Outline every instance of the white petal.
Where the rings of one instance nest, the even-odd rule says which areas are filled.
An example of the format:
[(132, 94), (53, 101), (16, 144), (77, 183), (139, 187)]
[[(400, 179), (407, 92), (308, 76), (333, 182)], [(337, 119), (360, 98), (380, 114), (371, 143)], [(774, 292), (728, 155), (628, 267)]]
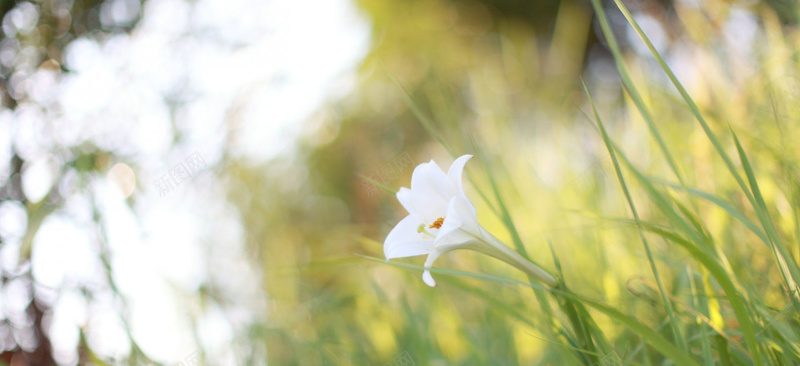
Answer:
[(475, 243), (479, 241), (478, 237), (457, 227), (451, 230), (450, 230), (443, 235), (437, 235), (434, 246), (439, 249), (453, 249), (471, 243)]
[(448, 171), (447, 176), (450, 181), (457, 187), (459, 193), (464, 194), (462, 178), (463, 172), (464, 167), (467, 161), (471, 159), (472, 155), (466, 154), (468, 155), (463, 155), (455, 160), (452, 164)]
[(425, 270), (423, 274), (423, 280), (428, 286), (432, 287), (436, 287), (437, 285), (431, 274), (429, 270)]
[(421, 241), (400, 243), (387, 249), (385, 247), (385, 254), (387, 259), (408, 257), (429, 254), (434, 245), (434, 240), (423, 240)]
[(424, 222), (431, 224), (437, 219), (446, 215), (448, 204), (451, 197), (455, 195), (457, 188), (449, 180), (443, 171), (431, 159), (431, 162), (418, 165), (415, 169), (412, 175), (411, 189), (413, 205), (416, 212)]
[(431, 274), (429, 269), (433, 264), (434, 262), (442, 253), (436, 250), (433, 250), (428, 257), (424, 265), (423, 280), (428, 286), (433, 287), (437, 287), (436, 283)]
[(417, 232), (418, 226), (424, 225), (421, 219), (417, 216), (412, 214), (400, 221), (392, 230), (387, 237), (384, 243), (384, 253), (387, 259), (405, 257), (419, 255), (428, 254), (433, 247), (433, 241), (422, 234)]
[(402, 186), (396, 195), (401, 204), (410, 214), (415, 212), (413, 204), (411, 190)]
[(469, 200), (462, 194), (451, 199), (447, 214), (442, 226), (437, 234), (436, 241), (436, 246), (453, 245), (458, 245), (477, 240), (481, 235), (480, 225), (477, 220), (476, 210)]

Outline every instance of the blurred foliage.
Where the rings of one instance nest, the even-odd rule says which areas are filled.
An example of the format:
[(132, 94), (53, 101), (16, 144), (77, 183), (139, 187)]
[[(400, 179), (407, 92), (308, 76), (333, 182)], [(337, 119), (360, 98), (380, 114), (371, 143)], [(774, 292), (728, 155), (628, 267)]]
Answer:
[[(61, 72), (70, 72), (62, 67), (64, 50), (71, 42), (79, 37), (100, 37), (113, 32), (129, 32), (139, 19), (138, 1), (125, 3), (136, 8), (123, 12), (125, 19), (113, 16), (111, 7), (121, 1), (85, 0), (63, 0), (17, 1), (5, 0), (0, 3), (0, 18), (2, 22), (2, 37), (0, 41), (0, 109), (15, 109), (20, 102), (35, 102), (30, 94), (38, 79), (33, 76), (38, 72), (52, 73), (56, 79)], [(27, 210), (28, 223), (22, 247), (20, 273), (2, 272), (2, 288), (6, 287), (16, 280), (27, 284), (31, 298), (26, 311), (31, 321), (22, 327), (17, 324), (12, 325), (4, 315), (0, 321), (5, 347), (0, 348), (0, 362), (12, 364), (54, 365), (55, 361), (52, 356), (47, 326), (42, 320), (49, 309), (48, 302), (36, 296), (48, 296), (34, 286), (28, 261), (33, 240), (40, 225), (48, 215), (64, 204), (65, 196), (70, 192), (61, 182), (70, 178), (72, 168), (86, 176), (107, 170), (97, 162), (98, 157), (107, 163), (109, 153), (93, 147), (75, 147), (77, 157), (62, 168), (54, 186), (41, 202), (29, 202), (22, 190), (21, 173), (27, 161), (15, 151), (12, 151), (10, 167), (0, 189), (0, 200), (18, 200)], [(34, 334), (33, 344), (23, 347), (14, 344), (25, 334)], [(81, 342), (81, 363), (86, 363), (91, 351), (84, 348), (86, 342)], [(0, 246), (4, 240), (0, 235)], [(138, 350), (134, 343), (134, 353)]]
[[(444, 168), (452, 157), (473, 151), (473, 142), (491, 155), (487, 172), (475, 160), (466, 168), (476, 189), (471, 196), (483, 225), (511, 244), (510, 237), (493, 213), (494, 199), (483, 200), (477, 191), (490, 192), (486, 174), (494, 175), (533, 260), (553, 269), (547, 242), (552, 241), (571, 288), (608, 303), (671, 338), (654, 280), (635, 230), (615, 219), (630, 217), (610, 162), (590, 118), (580, 81), (589, 83), (613, 136), (636, 165), (660, 179), (675, 181), (644, 124), (620, 86), (609, 53), (602, 44), (589, 5), (581, 2), (561, 2), (544, 21), (522, 10), (513, 15), (485, 1), (420, 1), (398, 2), (364, 0), (359, 2), (373, 21), (374, 47), (363, 65), (357, 93), (318, 112), (322, 132), (307, 141), (308, 164), (292, 161), (301, 179), (282, 170), (267, 178), (292, 181), (281, 188), (257, 181), (246, 186), (268, 186), (275, 198), (262, 209), (279, 213), (266, 226), (270, 236), (261, 242), (261, 249), (270, 252), (267, 279), (277, 321), (265, 331), (271, 361), (280, 364), (390, 364), (406, 351), (418, 364), (464, 365), (575, 364), (579, 362), (529, 290), (445, 276), (437, 289), (426, 288), (415, 271), (402, 270), (353, 257), (354, 252), (382, 258), (381, 241), (404, 213), (393, 195), (366, 185), (362, 177), (372, 177), (393, 189), (409, 185), (411, 169), (390, 170), (395, 158), (408, 152), (417, 164), (433, 157)], [(796, 244), (797, 197), (788, 183), (798, 150), (781, 142), (797, 133), (795, 118), (797, 33), (783, 25), (795, 17), (760, 4), (738, 5), (712, 1), (699, 4), (635, 4), (637, 13), (657, 20), (665, 33), (668, 55), (716, 130), (733, 146), (726, 127), (730, 124), (745, 142), (786, 240)], [(608, 8), (622, 42), (628, 45), (631, 72), (691, 186), (720, 195), (740, 208), (744, 203), (701, 130), (646, 53), (638, 56), (624, 20), (612, 4)], [(736, 322), (727, 303), (703, 289), (708, 278), (680, 248), (650, 234), (656, 260), (695, 354), (708, 327), (696, 324), (695, 316), (704, 317), (739, 341)], [(776, 316), (788, 304), (769, 250), (717, 206), (693, 198), (711, 233), (749, 288)], [(634, 333), (600, 315), (596, 319), (625, 364), (662, 364), (663, 358)], [(436, 266), (522, 279), (519, 274), (472, 253), (454, 253), (438, 261)], [(751, 41), (727, 38), (736, 15), (745, 15), (760, 25)], [(633, 190), (643, 216), (654, 223), (664, 220), (639, 187)], [(434, 121), (430, 130), (413, 109)], [(724, 348), (714, 348), (713, 357), (718, 362)], [(422, 264), (420, 257), (403, 262)], [(773, 110), (782, 111), (776, 123)], [(555, 323), (567, 323), (561, 314)]]
[[(664, 313), (635, 230), (615, 219), (629, 217), (600, 137), (590, 122), (580, 80), (588, 82), (614, 138), (646, 173), (673, 181), (644, 124), (621, 87), (588, 1), (410, 1), (358, 0), (373, 29), (372, 49), (360, 69), (356, 92), (318, 110), (297, 152), (257, 167), (227, 160), (221, 177), (247, 231), (248, 250), (263, 266), (263, 283), (269, 298), (266, 323), (253, 323), (248, 336), (252, 345), (265, 345), (271, 365), (397, 364), (406, 356), (423, 365), (461, 365), (576, 364), (577, 360), (530, 289), (442, 275), (438, 289), (425, 287), (418, 272), (367, 261), (354, 253), (382, 258), (381, 241), (404, 213), (393, 195), (366, 184), (364, 177), (375, 177), (393, 189), (409, 185), (412, 168), (394, 164), (405, 153), (417, 164), (433, 158), (442, 166), (453, 156), (473, 151), (473, 143), (485, 150), (490, 163), (486, 171), (476, 161), (467, 166), (480, 223), (510, 244), (510, 237), (493, 211), (496, 199), (481, 199), (479, 192), (489, 192), (488, 174), (495, 176), (530, 255), (547, 268), (553, 268), (548, 241), (552, 242), (571, 287), (610, 304), (668, 335)], [(712, 0), (700, 3), (666, 1), (637, 3), (636, 13), (659, 21), (675, 63), (683, 62), (692, 94), (717, 131), (735, 128), (751, 157), (781, 234), (799, 256), (798, 213), (800, 194), (796, 122), (800, 120), (797, 53), (800, 48), (796, 2), (734, 3)], [(25, 80), (38, 69), (67, 74), (62, 53), (71, 40), (131, 31), (139, 20), (141, 3), (126, 1), (2, 1), (3, 38), (0, 42), (0, 85), (3, 108), (12, 109), (28, 98)], [(637, 54), (635, 42), (627, 45), (631, 71), (691, 185), (716, 194), (741, 207), (744, 201), (692, 118), (647, 55)], [(754, 244), (757, 238), (716, 206), (697, 200), (700, 216), (744, 283), (771, 317), (796, 321), (796, 315), (780, 313), (787, 303), (778, 271), (767, 248)], [(720, 297), (708, 277), (680, 250), (653, 236), (659, 269), (677, 303), (690, 304), (678, 310), (694, 343), (710, 328), (695, 324), (700, 317), (728, 331), (732, 341), (741, 341), (729, 306)], [(63, 194), (56, 188), (38, 204), (25, 201), (19, 177), (25, 161), (14, 153), (0, 199), (19, 201), (28, 210), (28, 243), (42, 218), (63, 204)], [(630, 331), (600, 315), (597, 321), (626, 363), (662, 364), (665, 360)], [(36, 348), (5, 347), (0, 362), (10, 363), (14, 355), (23, 355), (33, 364), (53, 364), (41, 315), (47, 310), (31, 291), (29, 328), (37, 335)], [(74, 146), (65, 165), (86, 178), (105, 172), (116, 154), (90, 146)], [(522, 279), (515, 271), (471, 253), (454, 253), (437, 262), (438, 266)], [(724, 28), (738, 14), (757, 22), (756, 42), (742, 46)], [(80, 363), (101, 363), (81, 337)], [(627, 26), (615, 10), (611, 16), (624, 44)], [(643, 203), (642, 214), (655, 223), (663, 219), (655, 208)], [(148, 362), (133, 342), (131, 363)], [(640, 186), (633, 192), (637, 202), (646, 202)], [(712, 355), (721, 361), (725, 347), (717, 347)], [(3, 275), (3, 286), (13, 277), (29, 273)], [(420, 116), (436, 121), (427, 129)], [(568, 322), (560, 314), (555, 323)]]
[(102, 38), (109, 34), (119, 32), (129, 32), (136, 24), (140, 16), (138, 1), (116, 0), (60, 0), (20, 1), (4, 0), (0, 5), (0, 18), (3, 19), (2, 27), (3, 37), (0, 46), (3, 56), (0, 60), (0, 88), (3, 92), (2, 106), (13, 109), (19, 99), (26, 99), (26, 85), (22, 81), (40, 67), (64, 71), (69, 71), (62, 68), (64, 50), (69, 43), (80, 37)]

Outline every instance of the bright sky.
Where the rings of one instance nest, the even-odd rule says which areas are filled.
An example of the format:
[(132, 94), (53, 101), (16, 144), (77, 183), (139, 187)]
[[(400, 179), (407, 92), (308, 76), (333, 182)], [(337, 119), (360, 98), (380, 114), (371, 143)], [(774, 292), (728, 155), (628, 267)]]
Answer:
[[(135, 341), (155, 361), (177, 364), (197, 351), (196, 336), (212, 364), (236, 364), (231, 344), (251, 319), (262, 314), (267, 295), (260, 293), (259, 275), (243, 248), (246, 235), (213, 169), (228, 148), (233, 157), (257, 163), (291, 151), (309, 116), (330, 97), (346, 93), (354, 83), (355, 68), (368, 50), (369, 32), (368, 24), (348, 0), (313, 1), (309, 0), (147, 0), (141, 22), (131, 34), (114, 35), (102, 41), (78, 39), (67, 47), (65, 64), (73, 72), (60, 78), (51, 71), (37, 70), (25, 85), (30, 99), (14, 111), (0, 110), (0, 162), (12, 144), (28, 162), (22, 175), (24, 194), (35, 202), (48, 192), (64, 156), (59, 150), (89, 142), (126, 158), (115, 162), (108, 176), (87, 183), (89, 188), (70, 195), (64, 208), (52, 214), (43, 224), (32, 248), (33, 275), (44, 293), (53, 293), (50, 335), (60, 364), (75, 364), (79, 328), (88, 325), (88, 342), (102, 357), (119, 358), (130, 352), (120, 312), (126, 312)], [(26, 220), (24, 208), (10, 201), (0, 204), (0, 231), (9, 240), (0, 250), (0, 264), (8, 271), (15, 271)], [(92, 199), (104, 215), (114, 279), (128, 301), (126, 309), (111, 293), (87, 300), (78, 289), (84, 285), (96, 289), (108, 288), (99, 254), (98, 233), (92, 223)], [(24, 282), (11, 281), (0, 298), (0, 315), (11, 319), (25, 308)], [(102, 10), (103, 22), (126, 22), (138, 8), (137, 1), (112, 0)], [(234, 306), (200, 308), (196, 292), (203, 283), (221, 288)], [(161, 193), (155, 182), (182, 165), (191, 176)], [(136, 191), (133, 208), (123, 200)], [(181, 102), (176, 109), (164, 101)], [(65, 184), (79, 186), (74, 178)], [(196, 321), (197, 335), (191, 328)]]

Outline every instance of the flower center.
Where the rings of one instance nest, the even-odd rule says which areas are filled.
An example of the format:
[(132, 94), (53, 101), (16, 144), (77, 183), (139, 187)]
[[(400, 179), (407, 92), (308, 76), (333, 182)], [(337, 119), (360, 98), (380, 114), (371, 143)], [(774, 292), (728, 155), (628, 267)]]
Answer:
[(436, 219), (433, 224), (429, 225), (429, 228), (433, 228), (440, 229), (443, 223), (444, 219), (444, 217), (440, 217)]

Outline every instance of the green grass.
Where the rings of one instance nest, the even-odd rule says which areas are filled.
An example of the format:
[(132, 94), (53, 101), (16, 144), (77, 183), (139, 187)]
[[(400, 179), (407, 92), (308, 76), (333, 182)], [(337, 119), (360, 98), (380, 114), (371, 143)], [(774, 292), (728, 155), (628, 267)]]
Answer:
[[(558, 74), (558, 66), (526, 59), (540, 51), (583, 46), (568, 34), (554, 35), (547, 46), (530, 45), (530, 40), (513, 31), (525, 26), (505, 23), (499, 27), (505, 38), (495, 61), (463, 69), (465, 83), (456, 88), (431, 78), (424, 81), (397, 76), (388, 65), (378, 77), (397, 91), (388, 102), (400, 107), (391, 120), (402, 134), (402, 146), (420, 162), (433, 158), (445, 169), (452, 158), (468, 153), (476, 156), (466, 167), (468, 194), (478, 212), (480, 224), (525, 257), (555, 275), (560, 285), (550, 289), (499, 261), (471, 251), (451, 252), (436, 261), (438, 288), (430, 289), (421, 282), (422, 258), (384, 261), (381, 245), (389, 229), (405, 214), (391, 193), (410, 182), (410, 171), (381, 186), (386, 194), (363, 201), (353, 192), (351, 211), (369, 218), (354, 225), (326, 226), (318, 237), (289, 226), (281, 238), (301, 238), (310, 249), (287, 257), (287, 266), (303, 263), (301, 274), (267, 277), (282, 284), (277, 290), (298, 304), (317, 293), (328, 306), (311, 311), (311, 319), (292, 321), (269, 329), (267, 339), (279, 363), (386, 364), (405, 351), (419, 364), (592, 365), (618, 358), (625, 365), (788, 365), (800, 363), (799, 281), (800, 229), (800, 184), (797, 180), (799, 130), (790, 121), (800, 120), (794, 83), (800, 85), (799, 32), (781, 26), (768, 10), (758, 12), (766, 41), (754, 46), (753, 71), (740, 79), (723, 78), (732, 56), (708, 45), (722, 35), (694, 32), (700, 19), (723, 16), (706, 9), (679, 8), (678, 16), (692, 33), (680, 39), (702, 56), (696, 66), (703, 76), (683, 85), (621, 0), (615, 4), (651, 55), (637, 55), (621, 46), (600, 0), (591, 1), (618, 75), (617, 89), (592, 83), (586, 74)], [(322, 357), (313, 351), (333, 343), (347, 355), (347, 360)], [(586, 175), (585, 167), (597, 165), (604, 171), (589, 182), (571, 183)], [(541, 87), (513, 89), (520, 72)], [(370, 128), (365, 121), (344, 136), (357, 136)], [(345, 138), (320, 154), (331, 154), (347, 145)], [(574, 10), (577, 19), (586, 15), (564, 5), (564, 22)], [(431, 70), (453, 60), (432, 58)], [(777, 75), (768, 68), (777, 65), (785, 72)], [(383, 164), (375, 157), (372, 167)]]

